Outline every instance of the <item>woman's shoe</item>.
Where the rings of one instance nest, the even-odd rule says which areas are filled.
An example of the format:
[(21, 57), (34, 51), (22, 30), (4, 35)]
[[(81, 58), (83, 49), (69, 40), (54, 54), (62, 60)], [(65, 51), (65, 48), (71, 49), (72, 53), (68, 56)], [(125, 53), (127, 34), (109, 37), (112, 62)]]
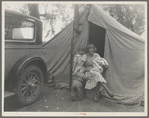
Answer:
[(76, 101), (76, 99), (74, 98), (72, 98), (72, 101)]
[(98, 95), (101, 100), (103, 97), (102, 92), (99, 92), (99, 95)]

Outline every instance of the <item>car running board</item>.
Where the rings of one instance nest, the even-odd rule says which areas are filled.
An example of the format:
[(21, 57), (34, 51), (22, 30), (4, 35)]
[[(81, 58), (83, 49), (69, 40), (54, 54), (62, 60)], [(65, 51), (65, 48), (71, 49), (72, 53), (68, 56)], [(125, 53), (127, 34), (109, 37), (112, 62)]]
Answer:
[(4, 94), (4, 98), (9, 97), (15, 95), (15, 93), (13, 92), (5, 91)]

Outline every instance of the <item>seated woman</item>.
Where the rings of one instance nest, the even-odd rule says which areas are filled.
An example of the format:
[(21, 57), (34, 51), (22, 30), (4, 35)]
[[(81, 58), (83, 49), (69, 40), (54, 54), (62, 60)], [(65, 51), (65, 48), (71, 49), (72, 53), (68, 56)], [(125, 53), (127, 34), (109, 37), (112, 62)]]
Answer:
[(90, 44), (87, 49), (88, 50), (87, 54), (83, 56), (82, 61), (83, 63), (84, 61), (85, 67), (85, 75), (88, 80), (86, 82), (85, 89), (89, 90), (94, 89), (94, 101), (97, 102), (98, 100), (99, 84), (100, 82), (107, 91), (110, 96), (112, 96), (112, 94), (109, 90), (105, 85), (107, 83), (105, 79), (102, 77), (103, 67), (106, 67), (104, 68), (108, 67), (108, 65), (107, 61), (99, 56), (99, 54), (95, 53), (96, 49), (96, 47), (92, 44)]
[(100, 58), (99, 56), (93, 60), (92, 68), (90, 69), (87, 68), (86, 71), (85, 75), (86, 75), (87, 78), (88, 76), (88, 80), (87, 80), (85, 88), (87, 89), (91, 89), (95, 87), (96, 87), (98, 81), (99, 82), (106, 83), (106, 81), (102, 76), (103, 69), (108, 67), (108, 64), (106, 60), (102, 58)]
[(72, 80), (71, 92), (72, 100), (74, 101), (78, 99), (78, 100), (82, 100), (83, 98), (84, 81), (83, 77), (84, 77), (83, 71), (84, 73), (84, 68), (81, 64), (82, 58), (85, 53), (85, 48), (81, 47), (80, 47), (77, 54), (74, 56), (73, 71), (72, 69), (73, 73)]

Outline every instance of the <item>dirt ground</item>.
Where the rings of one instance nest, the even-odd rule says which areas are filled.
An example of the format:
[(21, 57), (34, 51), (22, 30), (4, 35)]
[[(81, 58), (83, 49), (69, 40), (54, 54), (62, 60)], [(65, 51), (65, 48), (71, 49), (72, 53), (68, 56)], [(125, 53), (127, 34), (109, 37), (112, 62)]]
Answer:
[(93, 100), (86, 98), (85, 98), (81, 101), (72, 101), (71, 98), (70, 94), (68, 89), (65, 88), (61, 89), (56, 89), (52, 87), (44, 87), (43, 91), (39, 99), (34, 103), (28, 106), (20, 108), (14, 100), (13, 99), (15, 98), (8, 99), (10, 100), (5, 100), (5, 111), (20, 111), (20, 112), (24, 111), (29, 112), (27, 111), (33, 112), (31, 111), (40, 112), (78, 112), (144, 112), (144, 107), (142, 106), (127, 106), (120, 104), (115, 103), (107, 100), (103, 98), (101, 99), (99, 99), (98, 103), (93, 102)]

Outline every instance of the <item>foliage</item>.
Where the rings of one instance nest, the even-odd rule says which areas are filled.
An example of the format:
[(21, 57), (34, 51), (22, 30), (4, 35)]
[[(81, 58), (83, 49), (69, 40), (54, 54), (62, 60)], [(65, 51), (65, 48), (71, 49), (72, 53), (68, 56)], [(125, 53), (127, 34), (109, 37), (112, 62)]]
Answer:
[[(58, 22), (58, 19), (61, 23), (61, 25), (60, 30), (61, 30), (67, 26), (73, 19), (74, 15), (74, 4), (66, 5), (68, 4), (45, 4), (46, 13), (44, 14), (46, 14), (44, 18), (45, 18), (44, 21), (45, 19), (45, 23), (44, 30), (47, 26), (48, 24), (49, 26), (49, 28), (45, 37), (45, 38), (49, 36), (50, 35), (56, 35), (54, 34), (58, 32), (54, 31), (56, 30), (56, 27), (54, 27), (56, 23), (57, 20)], [(82, 4), (80, 6), (80, 12), (82, 11), (85, 6), (86, 5)], [(52, 8), (49, 12), (48, 10), (48, 6), (49, 7), (52, 6)]]
[(136, 33), (140, 35), (141, 34), (143, 33), (145, 29), (144, 30), (145, 26), (144, 28), (145, 22), (145, 8), (143, 4), (107, 4), (109, 5), (105, 4), (103, 5), (99, 5), (106, 11), (119, 22), (126, 27)]
[[(73, 20), (74, 14), (74, 4), (61, 4), (55, 3), (57, 4), (45, 3), (38, 3), (34, 4), (24, 3), (21, 4), (17, 3), (18, 4), (17, 7), (19, 8), (14, 7), (14, 10), (17, 10), (25, 14), (34, 16), (41, 19), (43, 23), (43, 31), (45, 35), (43, 36), (46, 38), (52, 37), (65, 27)], [(143, 4), (100, 4), (99, 6), (104, 10), (107, 12), (119, 22), (123, 25), (125, 26), (129, 29), (140, 35), (143, 31), (144, 33), (145, 23), (145, 8)], [(79, 4), (79, 8), (80, 12), (83, 11), (86, 5), (87, 4)], [(8, 8), (12, 6), (14, 6), (10, 4), (9, 4), (4, 5)], [(42, 14), (41, 12), (42, 10)]]
[[(73, 20), (74, 14), (74, 4), (53, 4), (43, 3), (41, 4), (26, 4), (19, 10), (23, 11), (24, 10), (26, 14), (29, 12), (29, 14), (38, 18), (39, 18), (40, 17), (43, 22), (43, 28), (44, 32), (46, 32), (44, 37), (46, 38), (48, 37), (52, 37), (57, 33), (64, 28)], [(37, 12), (37, 6), (40, 12), (41, 8), (40, 7), (44, 8), (45, 9), (45, 13), (44, 14), (40, 14), (41, 13)], [(85, 8), (85, 4), (81, 4), (79, 5), (80, 7), (80, 13)], [(28, 11), (26, 10), (27, 8), (28, 10)], [(27, 6), (28, 8), (25, 7)], [(39, 17), (38, 16), (39, 13)], [(59, 25), (56, 25), (57, 24)]]
[[(47, 26), (48, 24), (49, 26), (49, 28), (45, 37), (45, 38), (49, 36), (49, 35), (53, 36), (51, 35), (56, 35), (54, 34), (58, 32), (55, 30), (61, 30), (65, 27), (73, 20), (70, 16), (70, 14), (66, 11), (67, 7), (67, 5), (65, 4), (51, 4), (53, 5), (49, 4), (46, 4), (46, 8), (45, 6), (46, 12), (46, 16), (44, 17), (45, 19), (44, 18), (45, 23), (44, 30)], [(50, 8), (52, 5), (52, 9), (48, 10), (49, 6)], [(59, 23), (58, 27), (57, 24), (56, 26), (57, 22), (59, 22)]]
[(39, 19), (39, 13), (38, 4), (27, 4), (29, 12), (31, 13), (28, 13), (32, 16), (33, 16)]

